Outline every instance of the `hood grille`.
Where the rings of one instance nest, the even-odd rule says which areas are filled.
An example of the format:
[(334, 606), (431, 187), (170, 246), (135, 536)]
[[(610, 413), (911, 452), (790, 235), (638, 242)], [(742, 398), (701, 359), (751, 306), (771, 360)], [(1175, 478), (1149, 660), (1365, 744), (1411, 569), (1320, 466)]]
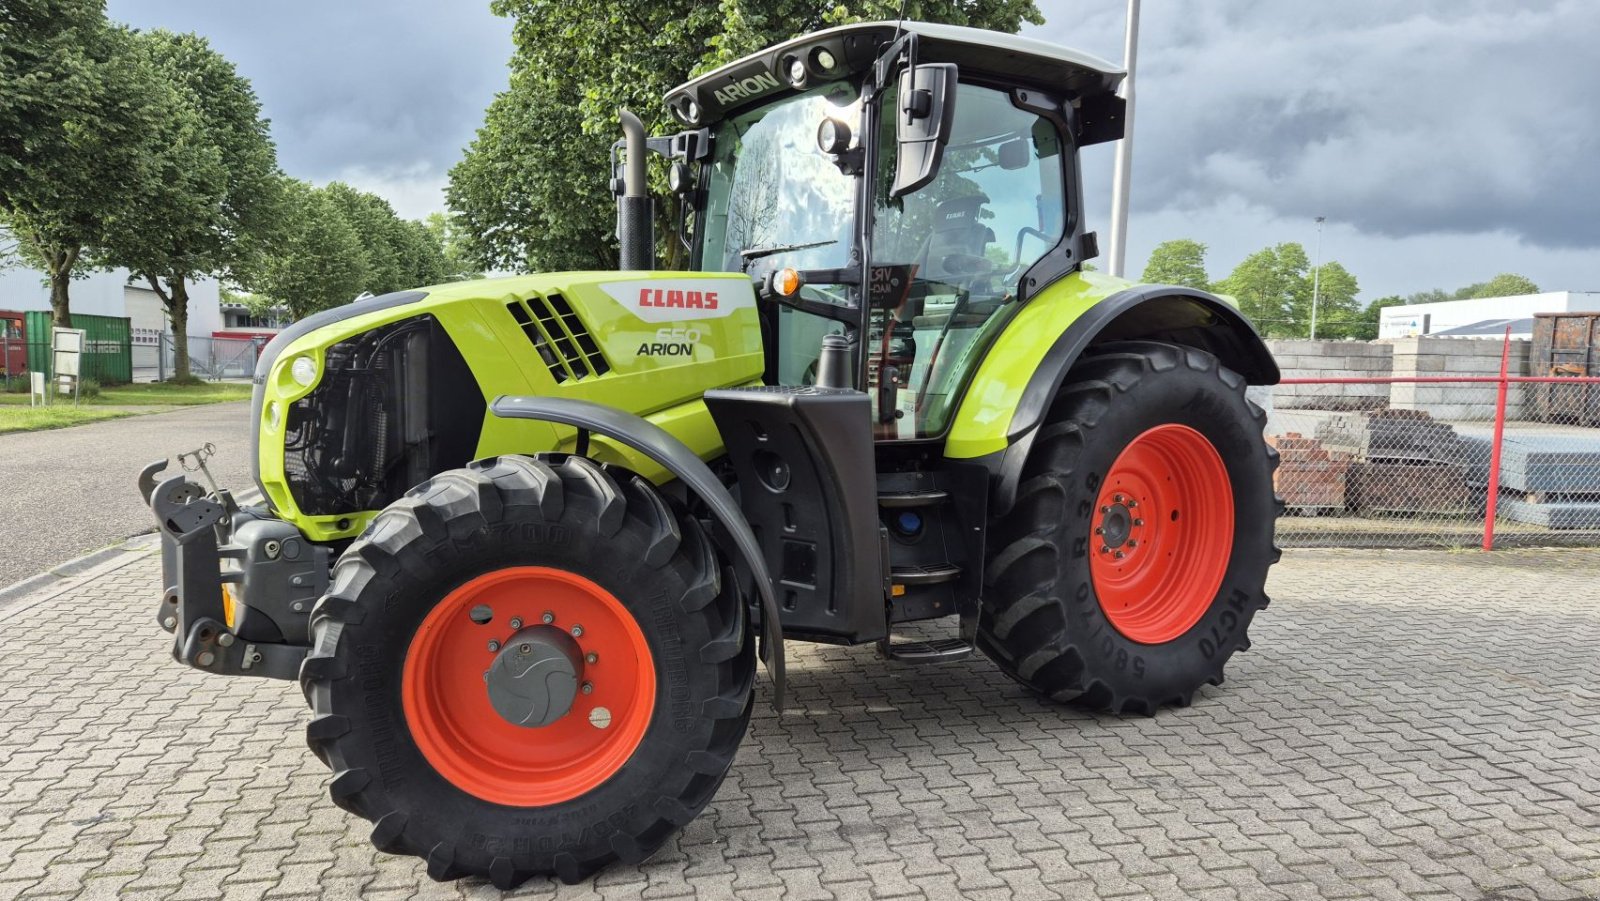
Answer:
[(516, 320), (541, 360), (558, 383), (603, 375), (611, 368), (591, 334), (561, 293), (552, 292), (546, 295), (532, 294), (525, 299), (508, 302), (507, 309)]

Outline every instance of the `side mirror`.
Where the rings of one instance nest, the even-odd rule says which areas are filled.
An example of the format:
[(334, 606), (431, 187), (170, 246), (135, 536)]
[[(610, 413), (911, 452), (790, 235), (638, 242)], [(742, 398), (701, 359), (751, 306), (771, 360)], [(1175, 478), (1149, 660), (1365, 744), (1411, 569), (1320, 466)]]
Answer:
[(896, 174), (889, 196), (899, 197), (923, 187), (936, 176), (950, 132), (955, 108), (958, 67), (954, 64), (918, 64), (900, 74), (896, 118), (897, 152)]

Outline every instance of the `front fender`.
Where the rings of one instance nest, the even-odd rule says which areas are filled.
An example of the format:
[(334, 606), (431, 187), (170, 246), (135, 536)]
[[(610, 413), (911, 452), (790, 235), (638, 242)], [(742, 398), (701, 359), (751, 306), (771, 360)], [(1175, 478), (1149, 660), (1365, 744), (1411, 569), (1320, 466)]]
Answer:
[(574, 399), (537, 396), (499, 396), (490, 408), (495, 417), (526, 419), (556, 423), (594, 433), (631, 448), (672, 473), (705, 504), (729, 537), (723, 549), (737, 556), (750, 570), (761, 598), (766, 664), (773, 683), (773, 706), (781, 712), (785, 685), (783, 641), (777, 602), (761, 549), (737, 502), (708, 467), (694, 452), (670, 433), (645, 419), (606, 405)]

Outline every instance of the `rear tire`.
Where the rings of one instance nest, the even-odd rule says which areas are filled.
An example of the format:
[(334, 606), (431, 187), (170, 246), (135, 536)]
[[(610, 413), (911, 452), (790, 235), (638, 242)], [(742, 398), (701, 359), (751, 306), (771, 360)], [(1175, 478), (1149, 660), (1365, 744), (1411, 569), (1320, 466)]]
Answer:
[(1279, 505), (1271, 482), (1278, 455), (1261, 438), (1266, 415), (1245, 397), (1245, 380), (1211, 355), (1192, 348), (1153, 342), (1121, 342), (1101, 346), (1071, 369), (1033, 446), (1011, 512), (994, 520), (976, 645), (1010, 676), (1044, 696), (1094, 709), (1148, 714), (1164, 704), (1187, 705), (1200, 685), (1221, 683), (1226, 660), (1249, 645), (1246, 631), (1255, 613), (1269, 604), (1264, 588), (1267, 571), (1280, 555), (1272, 540)]
[[(508, 890), (539, 874), (577, 883), (614, 859), (640, 863), (709, 803), (729, 768), (750, 716), (756, 655), (746, 608), (697, 520), (672, 508), (647, 481), (573, 456), (494, 457), (433, 477), (382, 512), (337, 562), (331, 589), (312, 613), (313, 651), (302, 667), (301, 682), (313, 712), (307, 742), (335, 774), (329, 789), (334, 803), (375, 823), (371, 839), (380, 850), (423, 858), (436, 881), (479, 875)], [(531, 650), (569, 669), (553, 683), (568, 706), (520, 708), (544, 726), (520, 725), (505, 715), (505, 690), (490, 704), (490, 666), (502, 667), (504, 652)]]

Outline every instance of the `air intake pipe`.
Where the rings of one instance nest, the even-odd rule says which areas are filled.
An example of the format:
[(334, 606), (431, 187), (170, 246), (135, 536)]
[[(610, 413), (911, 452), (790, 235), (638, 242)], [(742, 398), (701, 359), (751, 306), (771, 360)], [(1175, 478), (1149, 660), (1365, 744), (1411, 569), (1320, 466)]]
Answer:
[(648, 153), (645, 129), (641, 119), (623, 107), (619, 112), (624, 138), (625, 166), (623, 176), (623, 189), (618, 198), (617, 236), (620, 247), (620, 269), (625, 270), (650, 270), (655, 268), (652, 201), (648, 190), (646, 162)]

